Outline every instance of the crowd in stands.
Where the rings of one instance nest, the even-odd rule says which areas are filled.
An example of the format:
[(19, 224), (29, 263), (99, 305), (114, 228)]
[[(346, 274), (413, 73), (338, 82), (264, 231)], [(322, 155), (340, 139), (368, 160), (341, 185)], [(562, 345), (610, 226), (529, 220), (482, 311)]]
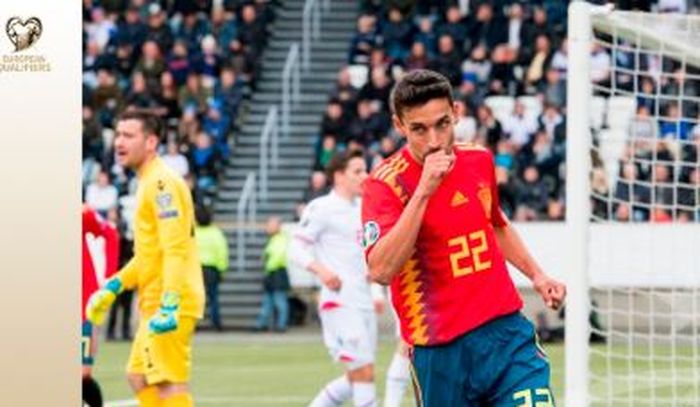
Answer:
[[(510, 218), (519, 221), (564, 219), (565, 209), (566, 103), (568, 54), (567, 33), (567, 2), (548, 0), (524, 1), (501, 0), (460, 2), (438, 1), (396, 2), (363, 1), (355, 33), (349, 45), (347, 64), (340, 71), (321, 124), (311, 185), (305, 199), (313, 198), (323, 190), (323, 170), (333, 153), (344, 148), (365, 150), (370, 168), (397, 150), (404, 142), (392, 127), (389, 99), (390, 89), (403, 72), (425, 68), (440, 72), (448, 78), (454, 88), (458, 112), (455, 136), (458, 141), (477, 143), (490, 149), (494, 155), (502, 208)], [(697, 101), (685, 100), (680, 113), (677, 104), (665, 103), (655, 117), (662, 118), (651, 124), (668, 140), (688, 141), (680, 148), (664, 152), (663, 143), (637, 142), (628, 148), (628, 156), (621, 159), (636, 163), (634, 173), (625, 165), (620, 164), (620, 174), (628, 173), (618, 181), (608, 176), (600, 159), (593, 177), (595, 214), (597, 218), (641, 221), (667, 219), (700, 221), (697, 150), (700, 143)], [(596, 89), (614, 84), (617, 88), (657, 95), (656, 89), (664, 87), (662, 93), (700, 96), (700, 81), (692, 77), (690, 65), (685, 77), (678, 64), (673, 65), (677, 76), (650, 75), (634, 89), (636, 81), (614, 69), (619, 66), (649, 71), (654, 60), (638, 61), (629, 53), (618, 52), (614, 55), (599, 43), (591, 50), (591, 79)], [(657, 2), (618, 2), (618, 8), (634, 7), (648, 10), (698, 12), (700, 5), (661, 0)], [(650, 182), (651, 177), (658, 182), (675, 180), (677, 192), (651, 193), (644, 188), (629, 185), (636, 180)], [(637, 161), (662, 156), (670, 170), (680, 160), (688, 166), (678, 172), (651, 169)], [(645, 107), (655, 113), (654, 98), (639, 97), (639, 117), (643, 117)], [(648, 198), (635, 198), (644, 208), (629, 204), (630, 196), (648, 194)], [(653, 208), (651, 194), (662, 199), (665, 207)], [(676, 3), (684, 3), (678, 11)]]
[(255, 87), (270, 24), (274, 18), (272, 2), (265, 0), (225, 0), (215, 7), (211, 0), (83, 0), (83, 187), (87, 203), (101, 211), (120, 208), (128, 218), (136, 188), (134, 175), (125, 171), (114, 160), (113, 141), (115, 133), (115, 119), (122, 111), (130, 109), (146, 109), (158, 114), (166, 124), (161, 154), (164, 160), (188, 181), (197, 204), (211, 205), (221, 167), (230, 155), (242, 103)]

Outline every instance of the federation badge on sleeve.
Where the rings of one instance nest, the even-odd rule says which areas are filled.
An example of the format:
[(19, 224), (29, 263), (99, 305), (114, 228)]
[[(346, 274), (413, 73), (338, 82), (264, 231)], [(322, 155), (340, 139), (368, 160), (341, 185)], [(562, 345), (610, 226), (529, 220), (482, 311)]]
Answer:
[(166, 209), (171, 206), (172, 202), (172, 194), (168, 193), (159, 193), (156, 197), (156, 202), (159, 208), (163, 210)]
[(380, 234), (380, 229), (378, 224), (374, 221), (370, 221), (365, 223), (364, 227), (363, 236), (363, 248), (367, 248), (376, 243), (379, 238)]
[(492, 197), (490, 188), (486, 185), (480, 183), (477, 195), (483, 207), (486, 216), (489, 221), (491, 217)]

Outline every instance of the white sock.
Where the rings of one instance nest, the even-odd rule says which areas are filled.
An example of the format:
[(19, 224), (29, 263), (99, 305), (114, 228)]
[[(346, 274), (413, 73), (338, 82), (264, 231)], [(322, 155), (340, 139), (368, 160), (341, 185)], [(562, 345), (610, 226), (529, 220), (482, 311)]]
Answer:
[(347, 400), (351, 398), (352, 394), (352, 388), (351, 384), (348, 380), (346, 375), (342, 375), (327, 384), (318, 394), (308, 407), (335, 407), (340, 406)]
[(384, 402), (384, 407), (399, 407), (410, 380), (409, 362), (408, 358), (396, 352), (395, 352), (387, 372)]
[(364, 382), (356, 382), (352, 384), (352, 394), (354, 405), (356, 407), (376, 407), (377, 403), (374, 383)]

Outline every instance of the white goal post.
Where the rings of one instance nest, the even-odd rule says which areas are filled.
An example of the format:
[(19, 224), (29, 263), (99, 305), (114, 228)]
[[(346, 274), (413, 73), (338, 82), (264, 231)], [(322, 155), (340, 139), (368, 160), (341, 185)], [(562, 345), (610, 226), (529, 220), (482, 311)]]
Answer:
[[(616, 11), (609, 6), (597, 6), (578, 0), (569, 6), (568, 37), (566, 195), (566, 242), (569, 258), (566, 281), (568, 288), (565, 328), (565, 407), (604, 406), (700, 406), (700, 180), (700, 16)], [(600, 70), (608, 61), (609, 80), (592, 75), (590, 70)], [(589, 344), (591, 332), (602, 339), (600, 344)], [(592, 51), (594, 44), (603, 55), (595, 61)], [(590, 322), (592, 312), (599, 321)]]

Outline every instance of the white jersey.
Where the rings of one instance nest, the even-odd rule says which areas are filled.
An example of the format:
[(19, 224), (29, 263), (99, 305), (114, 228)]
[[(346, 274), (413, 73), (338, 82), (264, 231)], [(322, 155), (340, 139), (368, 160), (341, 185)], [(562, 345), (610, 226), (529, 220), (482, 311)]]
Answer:
[(307, 270), (310, 263), (315, 260), (335, 273), (341, 281), (341, 290), (333, 291), (322, 285), (319, 303), (321, 307), (328, 303), (352, 308), (369, 310), (373, 309), (373, 304), (366, 264), (362, 247), (361, 201), (358, 197), (352, 201), (343, 198), (333, 191), (311, 201), (304, 210), (299, 227), (293, 237), (289, 254), (290, 260)]

